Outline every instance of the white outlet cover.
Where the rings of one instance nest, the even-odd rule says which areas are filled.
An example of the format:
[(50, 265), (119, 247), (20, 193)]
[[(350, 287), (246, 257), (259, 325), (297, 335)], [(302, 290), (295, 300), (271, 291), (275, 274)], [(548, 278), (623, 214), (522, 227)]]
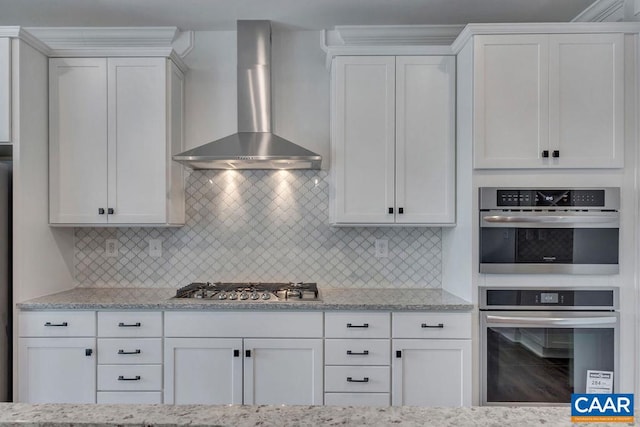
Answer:
[(375, 256), (378, 258), (388, 258), (388, 240), (386, 239), (376, 239), (375, 242)]
[(105, 242), (105, 256), (108, 257), (117, 257), (118, 255), (118, 240), (116, 239), (106, 239)]
[(149, 255), (152, 257), (161, 257), (162, 255), (162, 239), (150, 239), (148, 240), (149, 246)]

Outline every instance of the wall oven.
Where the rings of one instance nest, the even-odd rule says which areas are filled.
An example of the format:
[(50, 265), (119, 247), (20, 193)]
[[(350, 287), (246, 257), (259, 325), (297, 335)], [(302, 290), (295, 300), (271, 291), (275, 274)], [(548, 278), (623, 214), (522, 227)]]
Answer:
[(620, 188), (484, 188), (479, 189), (480, 242), (479, 255), (481, 273), (512, 273), (617, 274), (619, 270), (619, 224)]
[(481, 349), (481, 405), (547, 405), (570, 404), (572, 393), (586, 393), (587, 370), (613, 372), (613, 393), (618, 391), (619, 302), (618, 289), (613, 287), (601, 288), (499, 288), (481, 287), (479, 296)]

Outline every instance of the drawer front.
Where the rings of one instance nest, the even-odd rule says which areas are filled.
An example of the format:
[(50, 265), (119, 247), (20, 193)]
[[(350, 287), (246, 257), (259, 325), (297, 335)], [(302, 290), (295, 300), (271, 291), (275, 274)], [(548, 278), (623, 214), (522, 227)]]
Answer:
[(393, 338), (447, 338), (470, 339), (472, 322), (471, 319), (471, 313), (393, 313), (393, 326), (392, 328)]
[(325, 339), (325, 365), (390, 365), (390, 340), (386, 339)]
[(208, 312), (177, 311), (173, 312), (165, 312), (165, 337), (210, 337), (229, 338), (233, 337), (258, 338), (322, 338), (323, 334), (322, 312), (284, 312), (280, 311), (266, 312)]
[(98, 391), (123, 391), (162, 390), (162, 365), (98, 365), (97, 373), (98, 381)]
[(94, 337), (96, 334), (96, 315), (94, 311), (30, 311), (19, 313), (19, 335), (23, 337)]
[(109, 338), (107, 339), (98, 339), (98, 364), (158, 364), (162, 363), (162, 338), (141, 338), (137, 339), (123, 338)]
[(136, 312), (124, 311), (122, 312), (98, 312), (98, 337), (162, 337), (162, 312)]
[(383, 366), (327, 366), (325, 369), (325, 392), (375, 392), (390, 393), (390, 368)]
[(330, 406), (390, 406), (390, 393), (325, 393), (325, 405)]
[(97, 392), (97, 403), (100, 404), (162, 404), (162, 393), (158, 391), (156, 392)]
[(329, 338), (390, 338), (390, 313), (382, 312), (327, 312), (325, 315), (325, 336)]

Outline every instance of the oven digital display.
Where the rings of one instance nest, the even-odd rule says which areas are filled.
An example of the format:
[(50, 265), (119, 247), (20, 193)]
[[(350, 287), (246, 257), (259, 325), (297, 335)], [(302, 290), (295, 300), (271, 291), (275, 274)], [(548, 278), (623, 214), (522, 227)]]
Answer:
[(558, 293), (541, 293), (540, 296), (540, 302), (544, 304), (557, 304), (559, 301), (559, 297)]

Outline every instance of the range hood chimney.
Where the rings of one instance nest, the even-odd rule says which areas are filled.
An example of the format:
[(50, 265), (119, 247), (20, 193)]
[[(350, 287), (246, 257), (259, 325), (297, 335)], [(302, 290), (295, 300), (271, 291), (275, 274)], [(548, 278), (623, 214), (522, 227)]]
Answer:
[(266, 20), (252, 20), (248, 21), (237, 21), (237, 75), (238, 133), (226, 137), (173, 156), (173, 160), (177, 161), (193, 169), (320, 169), (321, 156), (276, 135), (272, 133), (271, 98), (271, 22)]

